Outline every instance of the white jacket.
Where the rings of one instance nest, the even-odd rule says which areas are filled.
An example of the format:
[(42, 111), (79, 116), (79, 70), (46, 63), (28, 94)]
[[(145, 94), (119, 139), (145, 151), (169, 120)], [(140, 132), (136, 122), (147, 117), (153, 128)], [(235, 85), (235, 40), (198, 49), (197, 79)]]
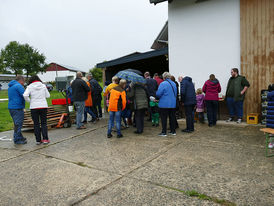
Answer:
[(46, 87), (43, 83), (39, 82), (33, 82), (28, 86), (23, 95), (26, 101), (30, 102), (30, 109), (41, 108), (47, 108), (48, 106), (46, 99), (50, 97), (50, 95)]

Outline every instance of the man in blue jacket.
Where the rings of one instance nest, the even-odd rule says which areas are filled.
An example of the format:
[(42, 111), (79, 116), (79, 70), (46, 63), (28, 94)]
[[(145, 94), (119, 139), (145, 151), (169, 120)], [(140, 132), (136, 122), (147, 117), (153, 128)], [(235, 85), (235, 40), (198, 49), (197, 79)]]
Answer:
[(24, 77), (20, 75), (16, 77), (16, 79), (11, 81), (8, 85), (9, 86), (8, 90), (8, 94), (9, 100), (8, 107), (9, 111), (14, 123), (14, 139), (13, 139), (15, 144), (26, 144), (27, 142), (26, 138), (24, 138), (21, 132), (22, 127), (23, 125), (24, 115), (25, 101), (23, 95), (24, 91), (25, 91), (23, 86), (25, 81), (24, 82)]
[(194, 108), (196, 104), (196, 95), (194, 85), (192, 82), (192, 78), (187, 76), (183, 78), (181, 75), (178, 79), (180, 83), (181, 99), (182, 102), (184, 106), (186, 118), (186, 125), (187, 125), (186, 129), (183, 129), (182, 132), (186, 132), (189, 133), (194, 131)]

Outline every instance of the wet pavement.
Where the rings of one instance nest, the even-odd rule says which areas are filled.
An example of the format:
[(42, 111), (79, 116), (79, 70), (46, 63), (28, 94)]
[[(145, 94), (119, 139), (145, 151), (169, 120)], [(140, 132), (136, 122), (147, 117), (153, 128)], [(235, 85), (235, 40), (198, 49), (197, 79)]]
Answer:
[[(9, 141), (0, 141), (0, 205), (124, 205), (240, 205), (274, 205), (274, 157), (266, 158), (264, 136), (259, 130), (259, 126), (220, 122), (216, 127), (210, 128), (204, 124), (195, 124), (195, 132), (188, 134), (182, 133), (178, 128), (176, 136), (159, 137), (160, 128), (151, 127), (149, 122), (146, 122), (144, 133), (140, 135), (135, 135), (133, 127), (121, 131), (125, 137), (118, 139), (114, 131), (111, 139), (106, 138), (107, 128), (107, 122), (105, 118), (96, 124), (88, 123), (86, 130), (76, 130), (75, 127), (64, 129), (49, 129), (50, 145), (35, 145), (35, 139), (32, 131), (24, 132), (29, 144), (18, 146)], [(12, 138), (12, 131), (0, 133), (0, 137)], [(184, 129), (185, 121), (179, 121), (180, 128)]]

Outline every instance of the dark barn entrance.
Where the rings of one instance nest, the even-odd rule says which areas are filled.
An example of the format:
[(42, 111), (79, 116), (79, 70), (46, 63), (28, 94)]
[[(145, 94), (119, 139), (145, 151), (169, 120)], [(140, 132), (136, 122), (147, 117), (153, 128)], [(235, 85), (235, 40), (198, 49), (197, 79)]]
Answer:
[(112, 77), (117, 73), (122, 70), (129, 69), (129, 68), (133, 69), (137, 69), (143, 73), (147, 71), (149, 71), (152, 76), (155, 73), (161, 74), (166, 71), (169, 71), (168, 56), (168, 48), (162, 48), (164, 49), (155, 50), (143, 53), (138, 53), (138, 52), (122, 57), (109, 61), (100, 63), (95, 66), (98, 68), (102, 68), (103, 70), (103, 82), (107, 81), (111, 81)]

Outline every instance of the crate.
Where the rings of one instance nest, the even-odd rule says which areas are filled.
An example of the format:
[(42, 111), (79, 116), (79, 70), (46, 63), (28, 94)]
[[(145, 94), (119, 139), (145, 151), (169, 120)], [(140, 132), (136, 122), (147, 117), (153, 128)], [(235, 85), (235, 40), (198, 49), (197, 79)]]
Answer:
[(257, 113), (251, 113), (247, 115), (247, 124), (258, 124), (258, 120), (259, 114)]
[[(66, 99), (52, 99), (52, 105), (66, 105)], [(68, 98), (68, 104), (72, 103), (71, 102), (70, 98), (69, 100)]]

